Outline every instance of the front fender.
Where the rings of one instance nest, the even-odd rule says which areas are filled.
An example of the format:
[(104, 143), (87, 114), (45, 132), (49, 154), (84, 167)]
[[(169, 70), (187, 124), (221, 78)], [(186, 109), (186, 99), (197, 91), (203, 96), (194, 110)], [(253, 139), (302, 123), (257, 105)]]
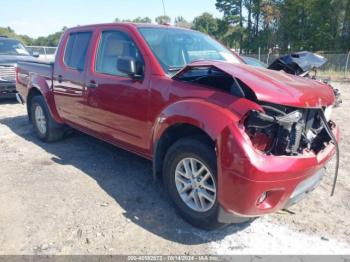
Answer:
[(153, 129), (153, 135), (152, 144), (159, 140), (167, 128), (177, 124), (188, 124), (199, 128), (205, 132), (214, 142), (222, 130), (228, 125), (238, 120), (238, 117), (229, 110), (203, 100), (195, 99), (187, 99), (172, 104), (167, 107), (160, 113), (155, 122)]

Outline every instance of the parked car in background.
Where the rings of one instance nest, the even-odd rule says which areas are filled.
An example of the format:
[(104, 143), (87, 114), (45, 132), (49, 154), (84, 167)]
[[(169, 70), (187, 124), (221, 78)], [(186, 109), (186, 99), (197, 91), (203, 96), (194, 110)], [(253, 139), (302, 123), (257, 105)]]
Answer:
[(19, 61), (36, 61), (36, 60), (19, 40), (8, 38), (4, 36), (0, 36), (0, 98), (15, 98), (16, 88), (15, 69)]
[[(269, 65), (266, 64), (257, 59), (251, 57), (245, 56), (241, 56), (242, 60), (247, 64), (253, 66), (265, 68), (272, 70), (279, 71), (283, 71), (288, 74), (297, 75), (317, 80), (317, 70), (327, 63), (327, 59), (326, 59), (320, 55), (311, 52), (305, 51), (296, 52), (285, 55), (279, 57), (275, 60)], [(341, 95), (338, 89), (334, 89), (332, 86), (336, 99), (335, 106), (339, 106), (342, 102)], [(324, 81), (323, 79), (318, 81)]]
[(324, 173), (323, 168), (337, 150), (338, 129), (330, 117), (335, 100), (332, 88), (328, 85), (315, 80), (257, 67), (248, 66), (236, 55), (210, 37), (195, 31), (159, 25), (124, 23), (113, 23), (78, 27), (67, 30), (61, 38), (54, 63), (40, 63), (20, 62), (17, 69), (17, 88), (20, 94), (19, 99), (26, 101), (28, 114), (38, 138), (46, 142), (56, 141), (62, 138), (68, 126), (75, 128), (151, 160), (155, 177), (161, 177), (172, 201), (183, 217), (195, 226), (210, 229), (219, 227), (226, 223), (241, 222), (250, 218), (273, 212), (296, 203), (314, 189), (320, 182)]
[(241, 56), (241, 57), (245, 63), (249, 65), (258, 67), (267, 68), (268, 66), (268, 65), (264, 63), (257, 59), (251, 57), (245, 56)]

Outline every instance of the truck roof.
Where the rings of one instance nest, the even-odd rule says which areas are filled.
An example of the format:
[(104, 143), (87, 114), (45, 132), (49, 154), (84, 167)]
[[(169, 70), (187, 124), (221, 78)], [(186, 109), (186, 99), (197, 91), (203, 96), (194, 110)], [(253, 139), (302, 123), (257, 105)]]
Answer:
[(85, 29), (90, 29), (97, 28), (103, 26), (111, 27), (116, 26), (132, 27), (135, 28), (141, 27), (158, 28), (177, 28), (185, 30), (191, 30), (189, 29), (177, 27), (170, 25), (163, 25), (148, 23), (143, 23), (123, 22), (115, 22), (113, 23), (104, 23), (96, 24), (84, 25), (80, 26), (80, 25), (73, 27), (69, 28), (68, 30), (82, 29), (87, 28)]

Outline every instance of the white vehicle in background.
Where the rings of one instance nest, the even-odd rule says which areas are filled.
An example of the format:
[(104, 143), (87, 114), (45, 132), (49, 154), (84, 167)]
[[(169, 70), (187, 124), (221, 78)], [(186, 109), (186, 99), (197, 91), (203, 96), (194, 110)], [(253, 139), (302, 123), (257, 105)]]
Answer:
[(35, 53), (39, 55), (38, 59), (44, 62), (53, 62), (55, 58), (56, 49), (57, 49), (56, 47), (38, 46), (27, 46), (26, 48), (33, 54)]

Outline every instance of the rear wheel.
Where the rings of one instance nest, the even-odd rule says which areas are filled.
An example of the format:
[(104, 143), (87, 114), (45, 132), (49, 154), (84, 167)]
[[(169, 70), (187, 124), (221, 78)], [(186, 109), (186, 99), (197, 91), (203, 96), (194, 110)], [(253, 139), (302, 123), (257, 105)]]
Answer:
[(41, 96), (34, 96), (31, 101), (31, 118), (34, 129), (36, 134), (39, 139), (45, 142), (52, 142), (60, 139), (64, 136), (65, 129), (64, 125), (61, 125), (55, 122), (51, 115), (49, 110), (43, 97)]
[(219, 204), (217, 200), (217, 178), (216, 155), (213, 149), (199, 138), (193, 137), (191, 138), (185, 138), (178, 141), (168, 149), (165, 159), (163, 173), (166, 186), (169, 194), (177, 209), (183, 218), (190, 223), (195, 226), (206, 229), (215, 229), (226, 225), (218, 222)]

